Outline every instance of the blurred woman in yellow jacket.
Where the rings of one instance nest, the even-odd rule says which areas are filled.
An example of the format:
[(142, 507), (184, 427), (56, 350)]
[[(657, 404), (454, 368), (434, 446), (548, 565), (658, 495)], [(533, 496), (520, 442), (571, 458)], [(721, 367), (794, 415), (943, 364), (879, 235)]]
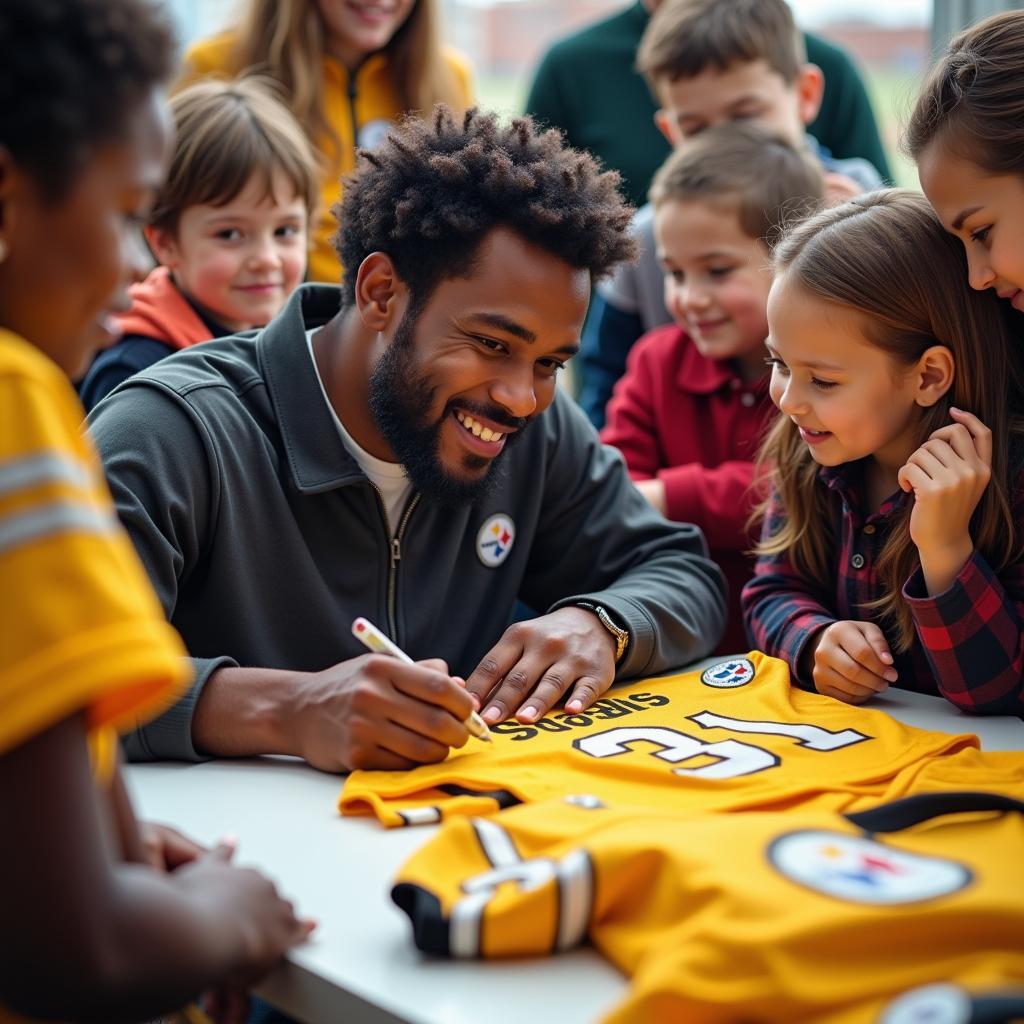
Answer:
[(205, 76), (231, 77), (254, 70), (275, 79), (281, 85), (284, 99), (320, 153), (321, 201), (314, 230), (310, 232), (309, 280), (338, 282), (342, 272), (332, 241), (337, 227), (332, 210), (341, 197), (341, 178), (354, 169), (356, 147), (372, 148), (400, 115), (407, 111), (429, 112), (435, 102), (443, 101), (459, 111), (471, 104), (470, 65), (460, 54), (440, 44), (438, 0), (250, 0), (239, 26), (193, 45), (186, 54), (183, 83)]

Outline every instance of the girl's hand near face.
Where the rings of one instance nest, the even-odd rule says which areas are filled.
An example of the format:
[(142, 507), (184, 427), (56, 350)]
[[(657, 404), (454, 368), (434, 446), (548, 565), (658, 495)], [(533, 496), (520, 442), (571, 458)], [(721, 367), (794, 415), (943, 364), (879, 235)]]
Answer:
[(927, 591), (932, 597), (948, 589), (972, 554), (974, 545), (970, 533), (970, 519), (991, 477), (992, 432), (972, 414), (953, 408), (950, 413), (955, 422), (934, 432), (899, 471), (898, 480), (902, 490), (915, 493), (910, 522), (910, 535), (918, 549)]
[(801, 660), (803, 668), (802, 675), (810, 675), (818, 693), (852, 704), (861, 704), (877, 694), (884, 692), (898, 677), (886, 639), (880, 628), (873, 623), (850, 620), (836, 621), (823, 629), (806, 649)]

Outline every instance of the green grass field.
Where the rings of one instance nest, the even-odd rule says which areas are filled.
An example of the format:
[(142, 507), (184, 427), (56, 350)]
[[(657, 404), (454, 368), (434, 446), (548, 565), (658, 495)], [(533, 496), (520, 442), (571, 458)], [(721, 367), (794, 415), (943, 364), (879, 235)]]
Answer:
[(892, 71), (870, 71), (864, 75), (883, 142), (889, 157), (895, 184), (914, 188), (918, 187), (917, 175), (913, 163), (901, 153), (899, 147), (899, 138), (914, 101), (920, 80), (918, 76)]

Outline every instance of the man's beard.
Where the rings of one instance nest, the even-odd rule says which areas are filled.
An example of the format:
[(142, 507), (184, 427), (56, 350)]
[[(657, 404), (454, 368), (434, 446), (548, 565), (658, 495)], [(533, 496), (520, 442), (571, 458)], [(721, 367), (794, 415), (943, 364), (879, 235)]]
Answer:
[(452, 416), (452, 405), (447, 406), (439, 420), (431, 421), (430, 417), (435, 401), (436, 388), (426, 373), (417, 373), (413, 366), (415, 350), (415, 330), (419, 312), (413, 304), (405, 314), (393, 338), (374, 368), (369, 378), (369, 405), (376, 424), (407, 474), (415, 490), (434, 503), (451, 508), (477, 503), (491, 493), (499, 478), (501, 458), (508, 446), (520, 437), (529, 419), (513, 419), (499, 407), (455, 403), (459, 409), (491, 420), (510, 428), (502, 453), (491, 459), (466, 452), (462, 456), (462, 467), (470, 472), (487, 467), (486, 473), (477, 478), (456, 477), (447, 472), (440, 458), (441, 430), (446, 419)]

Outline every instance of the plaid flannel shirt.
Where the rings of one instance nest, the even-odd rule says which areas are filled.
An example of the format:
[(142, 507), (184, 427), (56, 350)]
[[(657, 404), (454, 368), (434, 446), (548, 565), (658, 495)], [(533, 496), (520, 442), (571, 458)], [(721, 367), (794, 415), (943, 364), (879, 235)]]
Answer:
[[(1014, 564), (997, 575), (976, 550), (946, 592), (929, 598), (920, 568), (906, 581), (902, 592), (912, 611), (918, 640), (907, 654), (894, 654), (894, 666), (900, 675), (896, 687), (944, 696), (966, 712), (1024, 715), (1024, 564)], [(863, 467), (855, 464), (820, 469), (819, 479), (839, 496), (837, 531), (839, 547), (834, 580), (817, 587), (798, 574), (785, 553), (757, 560), (754, 578), (743, 588), (742, 603), (747, 630), (755, 647), (786, 661), (799, 685), (813, 690), (812, 680), (799, 677), (798, 670), (805, 646), (820, 629), (840, 620), (874, 621), (893, 644), (891, 632), (872, 610), (864, 610), (864, 604), (882, 595), (875, 569), (895, 512), (911, 498), (901, 490), (885, 501), (876, 513), (863, 516), (857, 487)], [(771, 536), (784, 518), (777, 496), (773, 495), (764, 523), (763, 536)]]

